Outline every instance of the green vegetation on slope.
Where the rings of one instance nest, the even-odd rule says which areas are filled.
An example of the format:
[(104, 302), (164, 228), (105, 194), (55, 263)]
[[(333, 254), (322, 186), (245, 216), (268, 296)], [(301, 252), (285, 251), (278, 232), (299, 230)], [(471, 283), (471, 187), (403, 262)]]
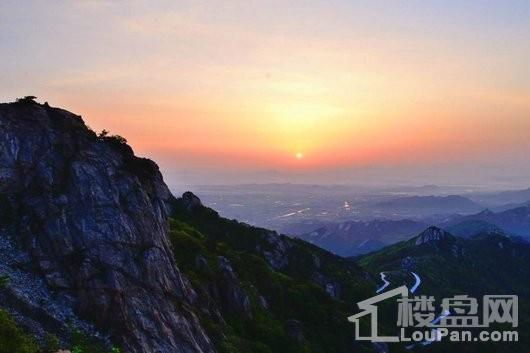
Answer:
[[(25, 332), (17, 325), (8, 313), (0, 309), (0, 353), (54, 353), (58, 351), (60, 347), (60, 343), (56, 336), (50, 334), (46, 334), (43, 344), (39, 345), (31, 335)], [(71, 336), (69, 345), (72, 353), (120, 353), (119, 349), (115, 347), (108, 349), (103, 345), (80, 331), (74, 330)]]
[(38, 346), (32, 337), (28, 335), (16, 325), (7, 312), (0, 310), (0, 353), (36, 353), (38, 350)]
[[(374, 283), (364, 277), (364, 272), (351, 262), (337, 257), (304, 242), (284, 238), (274, 234), (272, 238), (288, 242), (290, 248), (283, 254), (287, 261), (281, 270), (273, 270), (262, 254), (274, 250), (270, 240), (271, 232), (219, 217), (213, 210), (201, 206), (191, 211), (185, 208), (178, 199), (171, 224), (170, 236), (178, 266), (191, 281), (195, 289), (217, 284), (222, 280), (219, 265), (219, 256), (228, 259), (236, 274), (241, 287), (250, 298), (250, 314), (240, 313), (226, 309), (226, 303), (219, 302), (214, 304), (221, 309), (222, 320), (209, 313), (202, 315), (201, 320), (221, 353), (332, 353), (351, 352), (354, 345), (353, 334), (354, 327), (346, 319), (354, 310), (355, 302), (371, 295)], [(332, 299), (326, 291), (313, 280), (317, 272), (328, 280), (341, 284), (340, 300)], [(207, 261), (207, 270), (196, 265), (199, 256)], [(358, 345), (358, 350), (362, 351), (369, 348)]]
[[(399, 285), (402, 278), (411, 278), (410, 271), (414, 271), (421, 277), (422, 283), (416, 295), (432, 295), (439, 301), (446, 297), (466, 294), (481, 301), (483, 296), (489, 294), (511, 295), (515, 294), (519, 296), (519, 343), (459, 343), (443, 342), (430, 345), (425, 352), (445, 352), (457, 349), (460, 352), (528, 352), (527, 343), (530, 339), (530, 308), (528, 304), (530, 297), (530, 287), (527, 282), (530, 275), (530, 244), (519, 242), (509, 237), (496, 233), (486, 233), (467, 239), (448, 235), (442, 239), (416, 244), (418, 237), (385, 248), (359, 258), (357, 263), (374, 274), (385, 271), (393, 285)], [(504, 329), (513, 330), (509, 326)]]

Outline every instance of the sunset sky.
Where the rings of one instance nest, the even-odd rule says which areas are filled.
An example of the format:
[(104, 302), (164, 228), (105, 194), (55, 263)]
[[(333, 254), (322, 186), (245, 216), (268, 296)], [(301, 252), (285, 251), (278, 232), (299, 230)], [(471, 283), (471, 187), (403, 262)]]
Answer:
[(157, 160), (169, 184), (264, 182), (279, 181), (329, 183), (372, 182), (467, 183), (530, 185), (530, 1), (245, 1), (144, 1), (7, 1), (0, 2), (0, 99), (6, 102), (27, 94), (82, 115), (89, 126), (125, 136), (138, 154)]

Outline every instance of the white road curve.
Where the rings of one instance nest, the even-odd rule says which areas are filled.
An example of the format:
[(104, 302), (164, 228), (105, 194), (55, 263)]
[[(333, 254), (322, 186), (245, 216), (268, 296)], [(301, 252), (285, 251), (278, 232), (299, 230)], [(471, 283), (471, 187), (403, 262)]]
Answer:
[(382, 281), (384, 282), (382, 286), (379, 287), (376, 291), (376, 293), (380, 293), (381, 292), (387, 287), (390, 285), (390, 282), (386, 280), (386, 276), (383, 271), (382, 273), (381, 271), (380, 276)]
[[(441, 338), (441, 334), (440, 329), (436, 328), (432, 330), (433, 334), (433, 339), (424, 341), (418, 344), (425, 345), (429, 345), (436, 341), (439, 341)], [(385, 272), (380, 272), (380, 276), (383, 283), (376, 291), (377, 294), (385, 290), (390, 284), (390, 283), (386, 278)], [(415, 283), (409, 290), (412, 294), (418, 289), (421, 284), (421, 278), (415, 272), (411, 272), (411, 273), (415, 279)], [(434, 325), (439, 323), (442, 319), (450, 315), (450, 311), (444, 311), (430, 323)], [(417, 344), (413, 344), (405, 347), (409, 350), (414, 348)]]
[(411, 293), (414, 293), (420, 285), (421, 284), (421, 280), (419, 276), (415, 273), (413, 272), (411, 272), (415, 279), (415, 283), (411, 289), (410, 290)]
[[(386, 276), (384, 272), (380, 272), (380, 276), (383, 283), (381, 286), (377, 288), (376, 293), (377, 294), (378, 294), (386, 289), (390, 284), (390, 283), (386, 278)], [(415, 279), (414, 285), (408, 290), (412, 293), (414, 293), (418, 288), (421, 284), (421, 279), (415, 272), (411, 272)]]

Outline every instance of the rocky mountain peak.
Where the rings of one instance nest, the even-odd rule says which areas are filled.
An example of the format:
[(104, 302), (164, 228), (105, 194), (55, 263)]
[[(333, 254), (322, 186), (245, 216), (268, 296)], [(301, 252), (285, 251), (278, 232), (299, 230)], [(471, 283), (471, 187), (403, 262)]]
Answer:
[[(186, 309), (192, 290), (173, 261), (173, 253), (167, 236), (169, 204), (172, 197), (154, 161), (136, 157), (124, 139), (118, 136), (98, 135), (86, 126), (81, 117), (64, 110), (31, 102), (0, 104), (0, 208), (3, 212), (0, 218), (0, 236), (7, 249), (13, 245), (27, 263), (22, 265), (0, 256), (0, 268), (15, 277), (1, 294), (0, 304), (37, 336), (54, 328), (59, 336), (68, 334), (66, 324), (57, 328), (62, 319), (68, 319), (61, 313), (70, 313), (93, 325), (123, 347), (125, 352), (138, 353), (193, 353), (214, 352), (213, 347), (191, 309)], [(29, 300), (33, 295), (23, 279), (31, 275), (43, 280), (39, 291), (49, 291), (51, 299), (61, 297), (60, 301), (45, 305)], [(198, 201), (189, 196), (191, 206)], [(64, 310), (50, 310), (63, 305)]]
[(415, 243), (416, 245), (420, 245), (429, 243), (433, 243), (441, 241), (448, 239), (452, 239), (453, 237), (451, 234), (442, 229), (435, 226), (431, 226), (425, 230), (417, 236)]
[(195, 210), (201, 207), (202, 203), (199, 197), (196, 196), (196, 195), (189, 191), (186, 192), (182, 194), (182, 203), (186, 210), (191, 211)]

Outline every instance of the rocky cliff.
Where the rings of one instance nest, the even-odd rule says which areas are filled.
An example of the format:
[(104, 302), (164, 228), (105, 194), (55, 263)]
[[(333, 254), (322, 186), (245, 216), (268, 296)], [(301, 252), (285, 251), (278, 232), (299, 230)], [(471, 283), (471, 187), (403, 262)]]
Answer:
[(167, 352), (215, 352), (212, 345), (191, 308), (194, 292), (173, 261), (173, 254), (167, 237), (169, 204), (172, 197), (155, 163), (136, 157), (123, 139), (115, 136), (98, 136), (86, 126), (80, 117), (61, 109), (26, 101), (0, 105), (0, 274), (9, 277), (9, 284), (0, 292), (0, 306), (12, 314), (19, 323), (38, 336), (51, 330), (60, 337), (66, 337), (72, 328), (89, 331), (102, 337), (108, 335), (126, 351), (134, 353)]

